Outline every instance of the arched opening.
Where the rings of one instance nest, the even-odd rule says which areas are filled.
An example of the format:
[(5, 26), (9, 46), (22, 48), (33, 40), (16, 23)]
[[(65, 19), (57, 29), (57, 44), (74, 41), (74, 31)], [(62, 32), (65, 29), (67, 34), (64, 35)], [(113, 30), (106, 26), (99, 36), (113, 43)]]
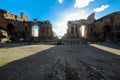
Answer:
[(71, 38), (75, 37), (74, 36), (74, 29), (75, 28), (71, 27)]
[(11, 41), (15, 41), (15, 34), (16, 36), (15, 26), (11, 23), (10, 22), (7, 26), (7, 28), (6, 28), (10, 39)]
[(111, 30), (110, 25), (105, 25), (103, 28), (103, 40), (105, 41), (109, 40), (110, 32)]
[(93, 33), (93, 28), (91, 26), (90, 31), (90, 33)]
[(85, 31), (85, 26), (83, 24), (81, 27), (81, 36), (84, 37)]
[(88, 37), (88, 29), (87, 25), (82, 25), (80, 28), (81, 37), (83, 37), (85, 39), (89, 38)]
[(37, 25), (32, 26), (34, 27), (34, 37), (38, 37), (39, 35), (39, 26)]
[(7, 25), (7, 31), (10, 33), (14, 33), (15, 29), (14, 25), (10, 23)]

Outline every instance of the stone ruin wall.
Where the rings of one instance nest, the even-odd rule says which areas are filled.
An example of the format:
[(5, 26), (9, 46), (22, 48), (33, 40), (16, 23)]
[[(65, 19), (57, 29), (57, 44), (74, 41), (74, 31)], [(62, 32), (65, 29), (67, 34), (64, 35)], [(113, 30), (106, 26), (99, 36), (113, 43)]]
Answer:
[[(34, 33), (33, 35), (34, 31), (34, 27), (33, 29), (34, 25), (38, 25), (39, 29), (39, 36), (38, 37), (42, 39), (52, 39), (53, 38), (52, 23), (51, 25), (50, 21), (38, 21), (36, 22), (32, 21), (28, 21), (28, 17), (23, 13), (22, 12), (20, 17), (18, 17), (18, 16), (8, 12), (4, 10), (1, 10), (0, 8), (0, 31), (1, 29), (7, 31), (8, 34), (10, 32), (6, 29), (11, 26), (7, 26), (10, 24), (12, 25), (13, 28), (14, 26), (14, 34), (12, 33), (13, 35), (14, 37), (16, 33), (20, 36), (20, 34), (23, 34), (27, 37), (25, 38), (29, 37), (27, 38), (32, 37), (34, 37)], [(17, 37), (18, 36), (15, 37), (16, 39)], [(0, 35), (2, 35), (1, 33)]]
[(101, 36), (103, 36), (104, 28), (107, 24), (108, 25), (110, 29), (109, 35), (107, 36), (109, 36), (109, 40), (116, 41), (120, 41), (120, 12), (117, 12), (110, 14), (101, 18), (97, 20), (93, 23), (94, 27), (95, 27), (94, 32), (99, 33), (101, 33), (100, 37)]
[(5, 20), (6, 19), (10, 19), (20, 21), (28, 21), (28, 17), (23, 13), (21, 13), (20, 17), (16, 15), (14, 15), (14, 14), (10, 12), (6, 12), (4, 15)]
[[(113, 41), (120, 41), (120, 11), (117, 12), (115, 12), (113, 13), (108, 15), (96, 20), (95, 20), (94, 16), (96, 15), (94, 13), (88, 16), (89, 17), (85, 20), (82, 20), (68, 21), (68, 27), (66, 36), (71, 37), (71, 33), (72, 34), (79, 32), (81, 31), (79, 31), (72, 33), (71, 31), (71, 27), (73, 27), (75, 29), (76, 27), (80, 28), (82, 24), (83, 25), (88, 26), (85, 28), (89, 28), (85, 30), (88, 30), (84, 32), (88, 32), (86, 34), (88, 40), (93, 41), (110, 41), (108, 40)], [(106, 33), (105, 30), (105, 29), (106, 25), (109, 29), (110, 30), (106, 30)], [(82, 36), (77, 37), (79, 38)], [(73, 30), (75, 31), (77, 30)], [(109, 31), (108, 33), (107, 31), (108, 31)], [(106, 37), (108, 38), (105, 38)]]

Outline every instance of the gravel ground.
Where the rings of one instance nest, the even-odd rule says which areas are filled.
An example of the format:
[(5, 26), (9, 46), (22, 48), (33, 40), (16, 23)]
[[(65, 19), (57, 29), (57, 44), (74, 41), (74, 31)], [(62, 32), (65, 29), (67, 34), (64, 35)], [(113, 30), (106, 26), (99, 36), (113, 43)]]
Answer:
[[(43, 45), (36, 49), (34, 44), (34, 48), (31, 49), (32, 54), (28, 56), (15, 60), (14, 61), (0, 67), (0, 80), (120, 80), (120, 56), (117, 54), (120, 54), (120, 50), (118, 49), (113, 49), (113, 52), (110, 52), (109, 48), (104, 46), (104, 47), (103, 51), (99, 46), (101, 45), (94, 44), (90, 45), (86, 44), (87, 45), (80, 44), (82, 45), (71, 45), (73, 46), (67, 45), (59, 45), (55, 46), (47, 45)], [(25, 48), (24, 48), (25, 51), (30, 50)], [(37, 47), (40, 45), (36, 45)], [(41, 48), (42, 46), (42, 50), (40, 50)]]

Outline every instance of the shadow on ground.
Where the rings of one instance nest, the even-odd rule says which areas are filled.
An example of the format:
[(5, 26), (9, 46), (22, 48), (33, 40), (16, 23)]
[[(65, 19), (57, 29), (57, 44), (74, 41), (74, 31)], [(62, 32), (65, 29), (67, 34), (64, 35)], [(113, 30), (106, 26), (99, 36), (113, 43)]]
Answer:
[(112, 48), (116, 49), (120, 49), (120, 43), (116, 42), (99, 42), (101, 43), (97, 43), (100, 45)]
[(1, 67), (0, 68), (0, 80), (120, 80), (120, 56), (104, 51), (96, 48), (89, 45), (71, 45), (73, 46), (65, 45), (59, 45), (51, 48), (27, 57), (21, 59), (10, 63)]
[(0, 43), (0, 48), (12, 48), (17, 47), (31, 45), (28, 43)]

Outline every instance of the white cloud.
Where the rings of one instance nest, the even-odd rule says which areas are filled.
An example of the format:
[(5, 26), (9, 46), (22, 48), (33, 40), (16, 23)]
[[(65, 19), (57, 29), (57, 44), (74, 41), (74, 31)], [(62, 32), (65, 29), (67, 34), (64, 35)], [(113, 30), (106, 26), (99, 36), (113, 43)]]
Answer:
[(59, 3), (62, 4), (63, 0), (58, 0)]
[(90, 2), (93, 2), (95, 0), (75, 0), (75, 2), (74, 7), (77, 8), (82, 8), (88, 6)]
[(84, 11), (80, 10), (74, 10), (70, 11), (66, 11), (60, 14), (62, 15), (60, 16), (61, 18), (59, 21), (55, 22), (54, 22), (53, 26), (56, 27), (52, 30), (60, 37), (62, 36), (66, 33), (67, 29), (67, 21), (74, 20), (86, 19), (89, 14), (85, 11), (83, 10)]
[(104, 10), (109, 7), (108, 3), (107, 5), (102, 5), (101, 7), (93, 9), (93, 11), (98, 12), (100, 12)]

